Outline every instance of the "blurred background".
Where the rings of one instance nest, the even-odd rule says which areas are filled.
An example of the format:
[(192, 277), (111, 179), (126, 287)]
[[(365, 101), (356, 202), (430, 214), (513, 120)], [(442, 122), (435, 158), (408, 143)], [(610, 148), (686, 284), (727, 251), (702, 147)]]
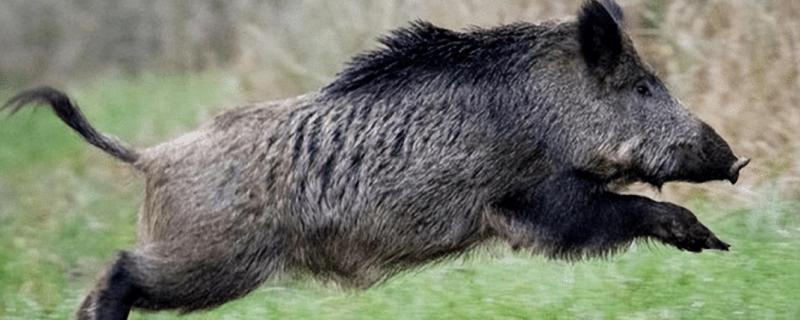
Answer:
[[(800, 319), (800, 108), (800, 2), (792, 0), (619, 0), (626, 12), (629, 31), (643, 57), (653, 65), (677, 97), (728, 140), (736, 152), (754, 159), (738, 184), (670, 185), (660, 192), (637, 186), (631, 191), (686, 205), (723, 239), (733, 244), (733, 252), (692, 255), (654, 244), (636, 243), (627, 254), (573, 264), (508, 252), (501, 246), (399, 276), (367, 292), (342, 292), (330, 285), (292, 278), (276, 280), (251, 295), (212, 312), (189, 315), (186, 319), (308, 318), (313, 319), (524, 319), (528, 318), (567, 319)], [(151, 0), (0, 0), (0, 101), (25, 87), (46, 84), (65, 89), (82, 107), (88, 118), (100, 129), (137, 146), (149, 146), (186, 132), (218, 112), (254, 101), (289, 97), (324, 86), (353, 54), (376, 47), (376, 37), (417, 17), (451, 28), (572, 18), (581, 0), (337, 1), (307, 0), (229, 0), (185, 1)], [(0, 120), (0, 319), (62, 319), (70, 316), (102, 267), (118, 250), (134, 246), (136, 213), (142, 194), (142, 180), (124, 166), (88, 146), (46, 110), (40, 109)], [(172, 319), (174, 314), (135, 314), (133, 319)]]

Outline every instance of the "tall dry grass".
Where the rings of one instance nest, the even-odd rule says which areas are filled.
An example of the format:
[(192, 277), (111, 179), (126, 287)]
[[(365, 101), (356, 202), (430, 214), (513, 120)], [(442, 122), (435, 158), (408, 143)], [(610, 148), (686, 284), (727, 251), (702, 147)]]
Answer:
[(240, 20), (238, 3), (245, 3), (241, 0), (214, 0), (192, 1), (150, 0), (133, 1), (119, 0), (1, 0), (0, 5), (0, 85), (22, 82), (59, 81), (65, 82), (77, 78), (90, 77), (99, 72), (114, 72), (133, 74), (148, 70), (191, 72), (229, 61), (238, 45), (235, 29)]
[[(108, 69), (117, 69), (134, 73), (142, 70), (191, 71), (215, 66), (234, 73), (250, 99), (269, 99), (289, 96), (315, 89), (327, 83), (352, 55), (375, 46), (377, 36), (412, 19), (423, 18), (446, 27), (461, 28), (473, 25), (489, 26), (517, 21), (536, 21), (567, 18), (574, 14), (582, 0), (547, 1), (543, 0), (462, 0), (454, 1), (394, 0), (375, 1), (371, 0), (328, 1), (324, 0), (218, 0), (196, 1), (145, 0), (138, 2), (119, 0), (3, 0), (0, 6), (0, 85), (4, 79), (29, 75), (69, 79), (87, 69), (89, 74)], [(665, 196), (721, 193), (743, 198), (761, 193), (765, 187), (788, 197), (800, 199), (800, 1), (789, 0), (619, 0), (626, 10), (629, 20), (628, 28), (643, 55), (672, 87), (673, 91), (687, 106), (721, 132), (739, 153), (754, 158), (753, 164), (743, 173), (743, 180), (738, 187), (723, 187), (719, 185), (667, 187)]]

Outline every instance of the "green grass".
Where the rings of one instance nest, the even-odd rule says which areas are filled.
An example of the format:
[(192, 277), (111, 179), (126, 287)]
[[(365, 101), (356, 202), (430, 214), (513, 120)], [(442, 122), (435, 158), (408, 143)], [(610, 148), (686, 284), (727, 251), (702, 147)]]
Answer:
[[(776, 197), (777, 189), (750, 208), (722, 209), (722, 204), (699, 200), (687, 204), (719, 235), (733, 244), (733, 252), (689, 254), (658, 245), (639, 245), (616, 257), (573, 264), (512, 253), (502, 249), (474, 254), (470, 258), (442, 263), (403, 274), (375, 288), (361, 292), (343, 292), (334, 287), (307, 280), (283, 279), (272, 282), (245, 298), (206, 313), (191, 314), (184, 319), (648, 319), (800, 319), (800, 202)], [(106, 261), (119, 249), (130, 248), (135, 240), (136, 211), (142, 194), (141, 179), (114, 160), (89, 147), (46, 110), (22, 111), (13, 118), (0, 120), (0, 319), (68, 319)], [(133, 80), (108, 79), (68, 89), (97, 127), (137, 146), (150, 145), (186, 131), (236, 99), (236, 89), (216, 74), (187, 77), (164, 77), (146, 76)], [(173, 313), (148, 314), (134, 313), (132, 319), (176, 319)]]

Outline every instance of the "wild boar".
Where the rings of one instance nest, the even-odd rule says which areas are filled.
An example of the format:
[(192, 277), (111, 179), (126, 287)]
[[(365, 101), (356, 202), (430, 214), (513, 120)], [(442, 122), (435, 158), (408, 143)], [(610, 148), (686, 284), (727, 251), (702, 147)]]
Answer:
[(194, 132), (151, 148), (135, 150), (94, 129), (65, 94), (48, 86), (20, 93), (4, 107), (13, 112), (30, 103), (44, 103), (91, 144), (136, 168), (147, 180), (135, 249), (119, 253), (76, 313), (79, 319), (124, 319), (132, 308), (189, 312), (214, 307), (250, 292), (270, 277), (285, 271), (302, 271), (347, 286), (365, 288), (401, 270), (463, 252), (494, 238), (502, 238), (517, 248), (564, 258), (578, 258), (620, 250), (636, 238), (652, 238), (688, 251), (729, 248), (687, 210), (677, 205), (613, 193), (608, 185), (641, 181), (657, 186), (672, 181), (738, 180), (739, 171), (750, 160), (739, 158), (716, 132), (681, 105), (638, 55), (623, 25), (622, 9), (611, 0), (587, 1), (574, 21), (508, 25), (452, 32), (420, 20), (381, 39), (382, 48), (357, 56), (331, 83), (320, 90), (289, 100), (256, 104), (225, 112)]

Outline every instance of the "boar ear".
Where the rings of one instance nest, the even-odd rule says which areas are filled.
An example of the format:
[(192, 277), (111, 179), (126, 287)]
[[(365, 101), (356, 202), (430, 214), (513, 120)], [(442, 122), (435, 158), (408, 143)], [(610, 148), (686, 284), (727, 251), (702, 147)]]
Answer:
[(612, 0), (590, 0), (585, 3), (578, 15), (578, 29), (581, 53), (590, 70), (600, 75), (608, 73), (616, 67), (623, 50), (623, 32), (622, 27), (624, 20), (621, 8)]

